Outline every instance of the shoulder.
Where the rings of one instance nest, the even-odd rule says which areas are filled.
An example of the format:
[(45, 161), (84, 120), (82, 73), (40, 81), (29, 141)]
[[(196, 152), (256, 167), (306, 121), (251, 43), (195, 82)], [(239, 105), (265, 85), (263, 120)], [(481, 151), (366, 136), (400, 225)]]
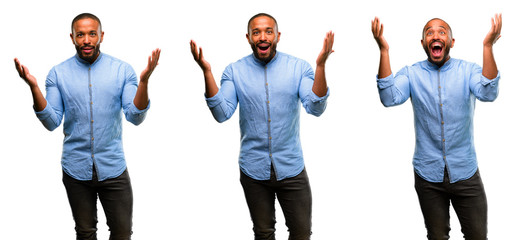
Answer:
[(131, 65), (124, 61), (111, 55), (103, 53), (100, 53), (100, 61), (105, 64), (109, 64), (119, 66), (131, 67)]

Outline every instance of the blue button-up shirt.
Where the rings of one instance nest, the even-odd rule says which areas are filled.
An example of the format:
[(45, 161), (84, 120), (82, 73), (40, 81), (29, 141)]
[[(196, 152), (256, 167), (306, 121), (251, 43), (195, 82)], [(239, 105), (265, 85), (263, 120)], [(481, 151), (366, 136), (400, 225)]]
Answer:
[(219, 122), (225, 121), (231, 117), (235, 111), (238, 103), (241, 138), (241, 146), (239, 158), (239, 163), (241, 171), (251, 178), (258, 180), (270, 180), (271, 166), (273, 164), (277, 180), (293, 177), (299, 174), (304, 168), (304, 163), (299, 135), (299, 125), (300, 101), (309, 114), (320, 116), (325, 109), (329, 93), (322, 97), (316, 96), (312, 91), (314, 73), (310, 65), (305, 61), (278, 51), (273, 59), (266, 64), (258, 60), (252, 55), (247, 56), (227, 66), (222, 76), (220, 90), (215, 96), (206, 99), (209, 107), (215, 119)]
[(35, 113), (38, 118), (48, 130), (52, 131), (59, 126), (64, 115), (64, 137), (62, 157), (62, 166), (65, 173), (78, 180), (92, 180), (93, 170), (94, 163), (99, 181), (117, 177), (125, 171), (126, 167), (122, 143), (122, 108), (128, 121), (136, 125), (140, 124), (144, 120), (148, 107), (143, 110), (137, 109), (133, 102), (134, 97), (137, 90), (137, 78), (135, 72), (129, 64), (101, 52), (96, 61), (91, 64), (81, 59), (76, 55), (51, 69), (46, 80), (46, 96), (47, 104), (44, 110)]
[(384, 106), (395, 106), (403, 103), (410, 97), (414, 112), (416, 144), (413, 160), (415, 172), (424, 179), (431, 182), (442, 182), (444, 177), (444, 169), (447, 168), (451, 183), (470, 178), (477, 171), (477, 161), (473, 138), (473, 118), (476, 98), (482, 101), (492, 101), (496, 99), (498, 92), (499, 73), (493, 81), (486, 78), (482, 75), (482, 68), (476, 64), (451, 58), (440, 68), (426, 60), (417, 63), (412, 66), (407, 66), (400, 70), (395, 76), (391, 75), (383, 79), (377, 79), (380, 98)]

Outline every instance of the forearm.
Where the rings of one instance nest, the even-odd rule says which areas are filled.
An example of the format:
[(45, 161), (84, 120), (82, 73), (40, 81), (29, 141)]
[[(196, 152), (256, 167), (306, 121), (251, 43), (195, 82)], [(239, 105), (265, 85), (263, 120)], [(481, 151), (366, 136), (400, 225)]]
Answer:
[(391, 75), (392, 74), (389, 55), (389, 50), (387, 49), (381, 49), (380, 52), (380, 58), (378, 74), (378, 78), (380, 79), (385, 78)]
[(205, 90), (205, 94), (207, 98), (210, 98), (214, 96), (218, 93), (219, 89), (214, 78), (212, 73), (211, 70), (204, 70)]
[(317, 65), (315, 73), (314, 84), (313, 82), (312, 90), (318, 97), (322, 97), (326, 95), (328, 90), (327, 83), (325, 75), (325, 65)]
[(47, 104), (47, 100), (46, 100), (38, 86), (31, 86), (30, 88), (33, 99), (33, 107), (36, 112), (41, 112), (45, 108)]
[(491, 45), (485, 45), (483, 49), (483, 64), (482, 75), (487, 78), (489, 79), (493, 79), (497, 77), (498, 71), (493, 52), (493, 46)]
[(146, 81), (140, 81), (140, 82), (138, 86), (136, 94), (134, 99), (133, 102), (137, 109), (142, 110), (146, 109), (149, 103), (148, 90), (148, 82)]

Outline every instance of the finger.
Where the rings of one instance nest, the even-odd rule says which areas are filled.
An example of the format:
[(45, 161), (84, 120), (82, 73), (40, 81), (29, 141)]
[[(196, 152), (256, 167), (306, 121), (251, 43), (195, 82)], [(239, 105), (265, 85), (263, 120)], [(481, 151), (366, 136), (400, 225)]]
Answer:
[(194, 60), (198, 60), (199, 56), (198, 58), (198, 53), (196, 49), (196, 44), (192, 39), (190, 43), (191, 51), (191, 52), (194, 58)]
[(22, 77), (22, 72), (19, 60), (16, 58), (14, 60), (16, 69), (19, 74), (20, 77)]
[(372, 22), (371, 28), (372, 26), (372, 32), (375, 38), (376, 34), (376, 29), (377, 17), (375, 17), (375, 18)]
[(202, 62), (204, 58), (203, 53), (202, 47), (200, 47), (199, 50), (199, 54), (198, 58), (199, 62)]

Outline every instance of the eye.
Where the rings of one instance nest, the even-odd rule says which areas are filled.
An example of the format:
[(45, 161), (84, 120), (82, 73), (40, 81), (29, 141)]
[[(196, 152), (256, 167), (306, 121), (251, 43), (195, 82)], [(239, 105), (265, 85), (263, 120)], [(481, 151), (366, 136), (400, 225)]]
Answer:
[(433, 34), (433, 32), (427, 32), (426, 35), (428, 36), (432, 36)]
[(260, 32), (256, 31), (252, 33), (252, 35), (256, 35), (255, 36), (259, 34), (259, 33)]
[(439, 31), (440, 35), (445, 35), (447, 33), (444, 31), (440, 31), (440, 33)]
[(76, 36), (78, 37), (82, 37), (84, 35), (82, 33), (78, 33)]
[(268, 30), (267, 32), (268, 34), (272, 34), (274, 32), (272, 30)]
[(94, 33), (90, 33), (90, 36), (93, 37), (97, 35), (97, 34), (93, 32)]

